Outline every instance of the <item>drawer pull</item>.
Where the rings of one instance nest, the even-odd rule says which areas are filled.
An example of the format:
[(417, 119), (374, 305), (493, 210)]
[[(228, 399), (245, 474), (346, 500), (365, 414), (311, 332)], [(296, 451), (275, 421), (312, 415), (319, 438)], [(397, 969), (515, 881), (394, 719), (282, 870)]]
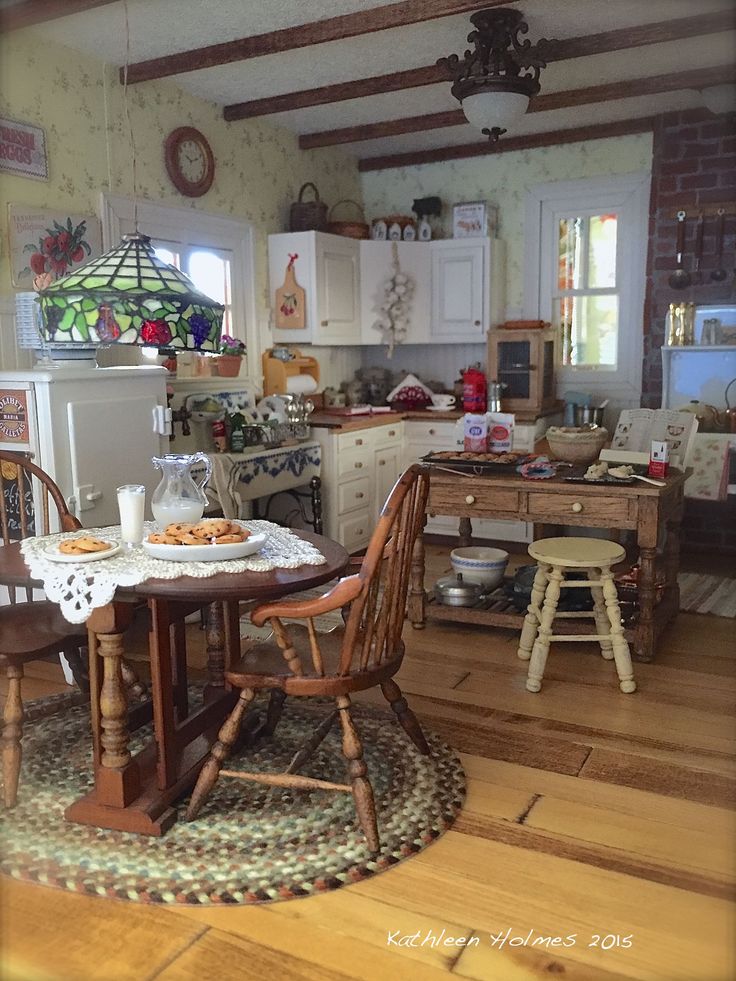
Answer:
[(382, 466), (386, 464), (386, 460), (384, 459), (379, 459), (378, 463)]
[(394, 436), (396, 435), (396, 431), (394, 430), (389, 430), (388, 435), (390, 436)]
[(329, 323), (329, 321), (327, 320), (322, 320), (321, 322), (321, 326), (323, 327), (327, 327)]
[(354, 464), (354, 468), (359, 469), (360, 469), (363, 467), (363, 463), (361, 462), (357, 462)]
[(474, 326), (480, 326), (481, 322), (480, 320), (475, 320), (474, 322)]
[(363, 439), (359, 438), (358, 437), (355, 441), (355, 445), (358, 446), (362, 446), (363, 444)]
[(356, 492), (355, 495), (356, 499), (361, 499), (364, 497), (364, 493), (362, 492)]
[(574, 502), (571, 509), (575, 513), (581, 513), (583, 510), (583, 504), (579, 502)]
[(434, 428), (430, 428), (428, 431), (428, 433), (431, 437), (432, 436), (436, 435), (436, 431)]
[(472, 505), (476, 502), (476, 498), (472, 495), (467, 495), (465, 499), (465, 503), (468, 505)]
[(356, 534), (359, 536), (362, 536), (363, 534), (363, 530), (364, 529), (360, 528), (356, 530)]

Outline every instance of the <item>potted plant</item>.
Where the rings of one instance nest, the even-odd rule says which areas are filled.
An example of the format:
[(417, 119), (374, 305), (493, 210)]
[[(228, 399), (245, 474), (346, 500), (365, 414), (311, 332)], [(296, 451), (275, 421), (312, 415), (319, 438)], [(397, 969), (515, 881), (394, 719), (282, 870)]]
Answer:
[(245, 344), (241, 340), (226, 334), (222, 334), (220, 341), (220, 355), (217, 361), (217, 372), (219, 376), (228, 377), (236, 377), (239, 375), (242, 358), (245, 352)]

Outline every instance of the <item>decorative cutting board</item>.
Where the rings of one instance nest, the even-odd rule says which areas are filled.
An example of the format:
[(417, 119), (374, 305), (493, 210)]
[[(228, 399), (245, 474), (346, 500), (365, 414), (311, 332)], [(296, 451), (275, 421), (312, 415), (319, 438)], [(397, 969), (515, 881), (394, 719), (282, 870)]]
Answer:
[(281, 329), (302, 329), (306, 328), (305, 290), (296, 283), (294, 264), (299, 254), (290, 254), (283, 285), (275, 290), (275, 327)]

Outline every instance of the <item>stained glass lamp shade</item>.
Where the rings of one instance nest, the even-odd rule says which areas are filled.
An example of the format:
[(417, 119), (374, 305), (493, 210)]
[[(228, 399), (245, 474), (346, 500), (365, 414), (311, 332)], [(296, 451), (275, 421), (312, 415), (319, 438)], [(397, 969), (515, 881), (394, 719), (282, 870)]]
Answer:
[(51, 285), (39, 294), (44, 339), (51, 344), (68, 343), (83, 346), (116, 343), (161, 346), (200, 351), (218, 351), (224, 307), (197, 290), (186, 275), (156, 257), (149, 237), (137, 233), (124, 236), (118, 247), (87, 263)]

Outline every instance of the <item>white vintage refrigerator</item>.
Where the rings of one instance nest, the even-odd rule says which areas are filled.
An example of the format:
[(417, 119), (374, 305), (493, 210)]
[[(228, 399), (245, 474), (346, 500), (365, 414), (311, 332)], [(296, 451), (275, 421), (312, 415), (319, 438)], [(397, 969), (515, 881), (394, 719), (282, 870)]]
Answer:
[(115, 488), (126, 483), (141, 483), (147, 487), (146, 513), (149, 518), (151, 495), (161, 476), (153, 467), (150, 457), (169, 452), (170, 413), (166, 401), (166, 369), (156, 366), (97, 368), (85, 364), (0, 372), (0, 449), (27, 454), (57, 482), (69, 507), (86, 528), (119, 523)]

